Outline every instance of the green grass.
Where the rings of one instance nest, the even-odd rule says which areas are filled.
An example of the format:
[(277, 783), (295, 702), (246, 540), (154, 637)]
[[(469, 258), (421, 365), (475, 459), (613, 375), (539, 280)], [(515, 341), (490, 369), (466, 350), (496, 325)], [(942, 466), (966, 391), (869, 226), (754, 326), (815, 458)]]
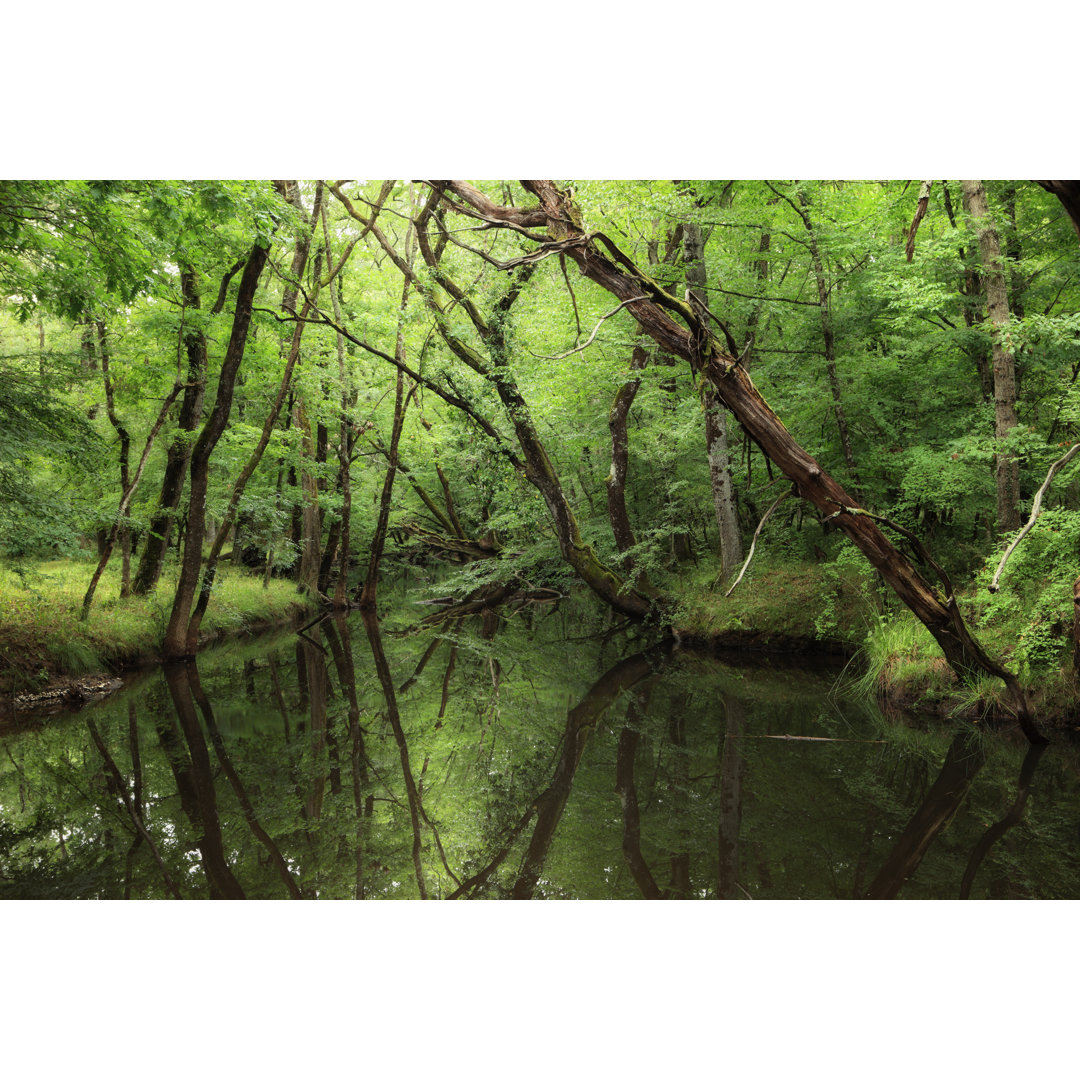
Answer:
[[(156, 656), (163, 640), (175, 587), (176, 571), (167, 572), (153, 595), (120, 600), (120, 565), (110, 565), (102, 578), (87, 622), (77, 619), (93, 567), (89, 562), (57, 560), (43, 563), (0, 563), (0, 690), (32, 689), (55, 677), (117, 667), (136, 658)], [(218, 579), (200, 631), (207, 636), (238, 632), (250, 626), (281, 621), (306, 606), (292, 582), (273, 580), (265, 590), (259, 578), (228, 569)]]
[(859, 655), (860, 673), (854, 681), (855, 689), (866, 696), (896, 698), (909, 702), (925, 702), (948, 693), (955, 682), (955, 678), (932, 634), (907, 610), (881, 615), (870, 627)]
[(681, 599), (675, 625), (690, 636), (710, 638), (732, 633), (753, 636), (765, 641), (801, 640), (826, 645), (840, 643), (855, 648), (863, 642), (869, 622), (876, 620), (877, 598), (867, 576), (859, 567), (814, 563), (773, 563), (756, 557), (746, 575), (729, 598), (724, 596), (728, 583), (714, 584), (715, 567), (703, 566), (671, 584)]

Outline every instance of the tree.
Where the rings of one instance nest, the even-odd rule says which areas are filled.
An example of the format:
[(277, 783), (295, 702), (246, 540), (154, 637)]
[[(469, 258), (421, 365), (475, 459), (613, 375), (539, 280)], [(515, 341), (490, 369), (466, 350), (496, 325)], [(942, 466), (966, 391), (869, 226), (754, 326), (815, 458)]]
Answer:
[[(992, 344), (995, 415), (995, 437), (999, 444), (1006, 444), (1017, 424), (1016, 407), (1016, 382), (1014, 357), (1003, 341), (1003, 332), (1010, 319), (1008, 295), (997, 232), (989, 220), (985, 189), (980, 181), (964, 180), (963, 184), (964, 198), (976, 228), (982, 261), (988, 312), (993, 328)], [(1019, 527), (1019, 466), (1015, 454), (1003, 445), (996, 455), (997, 518), (999, 533), (1011, 532)]]
[(190, 627), (189, 620), (202, 565), (202, 550), (206, 527), (205, 517), (210, 457), (227, 424), (232, 405), (237, 375), (245, 351), (256, 289), (270, 249), (257, 241), (252, 247), (243, 270), (235, 304), (232, 329), (222, 364), (214, 405), (193, 448), (190, 460), (189, 496), (183, 561), (164, 641), (165, 657), (176, 659), (194, 656), (198, 643), (198, 626)]

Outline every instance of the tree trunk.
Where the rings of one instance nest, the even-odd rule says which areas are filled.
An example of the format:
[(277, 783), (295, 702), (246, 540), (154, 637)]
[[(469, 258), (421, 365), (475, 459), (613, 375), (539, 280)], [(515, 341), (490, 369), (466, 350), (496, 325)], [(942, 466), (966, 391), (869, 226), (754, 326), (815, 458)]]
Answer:
[(1073, 651), (1073, 666), (1076, 673), (1080, 676), (1080, 576), (1073, 582), (1073, 618), (1072, 629)]
[(190, 460), (190, 482), (184, 555), (164, 644), (166, 658), (175, 659), (194, 656), (198, 642), (198, 626), (189, 634), (188, 622), (201, 570), (210, 456), (226, 426), (231, 408), (237, 374), (242, 361), (250, 325), (253, 303), (260, 276), (269, 254), (268, 248), (256, 243), (250, 251), (238, 290), (232, 328), (219, 379), (216, 399), (212, 410), (193, 449)]
[(316, 457), (315, 441), (303, 396), (298, 394), (294, 407), (293, 415), (294, 427), (301, 432), (300, 461), (301, 527), (301, 542), (298, 578), (298, 587), (300, 591), (312, 597), (318, 596), (318, 576), (320, 567), (322, 526), (318, 488), (312, 466)]
[[(707, 385), (702, 388), (702, 400), (705, 416), (705, 435), (711, 487), (718, 532), (722, 578), (727, 578), (743, 559), (743, 553), (730, 470), (726, 419), (715, 392)], [(690, 297), (699, 307), (703, 314), (708, 311), (707, 272), (704, 257), (704, 241), (700, 227), (691, 221), (684, 227), (685, 277)]]
[[(958, 255), (963, 268), (963, 280), (959, 290), (961, 313), (966, 327), (970, 332), (981, 318), (981, 283), (972, 260), (962, 243), (958, 247)], [(989, 361), (988, 350), (984, 348), (985, 342), (981, 336), (969, 335), (963, 347), (977, 371), (983, 400), (989, 403), (993, 397), (993, 374)], [(942, 181), (943, 199), (947, 215), (953, 230), (958, 227), (950, 196), (948, 182)], [(965, 195), (962, 202), (967, 210), (967, 200)]]
[[(348, 574), (351, 555), (351, 465), (354, 436), (348, 413), (351, 404), (346, 375), (344, 337), (338, 332), (335, 337), (339, 377), (341, 385), (341, 410), (338, 448), (339, 482), (342, 493), (342, 504), (339, 540), (338, 576), (331, 605), (337, 610), (347, 607)], [(329, 285), (332, 306), (335, 319), (340, 325), (342, 315), (339, 297), (340, 285), (332, 280)], [(333, 265), (327, 213), (323, 208), (322, 219), (327, 261), (328, 265)]]
[(916, 212), (909, 230), (905, 251), (907, 262), (912, 262), (915, 248), (915, 240), (919, 226), (927, 211), (933, 180), (929, 180), (921, 182)]
[[(181, 498), (192, 445), (187, 435), (196, 429), (201, 418), (206, 384), (207, 360), (207, 344), (202, 329), (190, 329), (183, 335), (188, 361), (187, 381), (178, 417), (177, 434), (168, 447), (164, 474), (157, 508), (144, 539), (142, 552), (132, 585), (132, 593), (144, 596), (155, 588), (162, 572), (171, 532)], [(200, 302), (194, 271), (189, 267), (180, 274), (185, 309), (199, 310)]]
[[(1017, 424), (1015, 367), (1012, 352), (1005, 348), (1002, 331), (1010, 318), (1008, 295), (998, 235), (989, 217), (986, 195), (982, 182), (977, 180), (962, 180), (965, 197), (978, 235), (989, 317), (994, 329), (992, 338), (995, 414), (995, 438), (1000, 443), (1006, 441)], [(1019, 497), (1019, 462), (1011, 452), (999, 451), (996, 456), (995, 471), (997, 502), (997, 524), (999, 533), (1013, 532), (1020, 526)]]
[[(398, 370), (396, 378), (395, 391), (395, 406), (388, 463), (381, 494), (379, 511), (375, 532), (372, 539), (367, 570), (358, 598), (360, 610), (372, 610), (376, 608), (379, 568), (385, 544), (392, 502), (392, 493), (397, 470), (398, 447), (409, 395), (405, 396), (402, 373)], [(403, 330), (399, 325), (397, 348), (399, 356), (403, 356), (404, 343)], [(406, 297), (409, 288), (406, 283)]]
[[(108, 346), (106, 326), (102, 320), (96, 320), (97, 337), (108, 419), (116, 432), (119, 442), (119, 468), (122, 497), (130, 489), (130, 434), (116, 412), (113, 380), (110, 368), (111, 359)], [(119, 536), (122, 554), (121, 598), (127, 598), (131, 593), (130, 570), (130, 502), (126, 501), (123, 506), (119, 520)]]
[(836, 363), (835, 338), (829, 302), (828, 286), (814, 230), (807, 209), (810, 204), (809, 197), (800, 191), (799, 198), (802, 209), (799, 213), (807, 232), (817, 288), (828, 379), (833, 399), (834, 408), (843, 456), (853, 482), (858, 488), (858, 479), (842, 398)]
[[(605, 481), (609, 516), (613, 534), (618, 551), (625, 554), (636, 542), (625, 503), (625, 487), (628, 468), (628, 447), (627, 424), (628, 414), (641, 383), (640, 376), (628, 380), (618, 390), (610, 409), (608, 422), (612, 446), (612, 461), (610, 471)], [(648, 363), (646, 350), (638, 346), (632, 350), (631, 371), (639, 371)], [(630, 558), (623, 561), (627, 571), (634, 569)]]

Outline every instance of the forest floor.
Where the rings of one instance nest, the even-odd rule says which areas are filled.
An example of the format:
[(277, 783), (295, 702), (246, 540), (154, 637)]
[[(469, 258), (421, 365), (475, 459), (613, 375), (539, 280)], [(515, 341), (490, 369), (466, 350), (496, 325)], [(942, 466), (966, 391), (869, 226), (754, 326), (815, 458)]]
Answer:
[[(50, 561), (0, 564), (0, 705), (22, 696), (76, 700), (116, 688), (117, 673), (159, 659), (176, 579), (165, 574), (155, 594), (119, 600), (119, 568), (109, 567), (101, 581), (87, 622), (78, 621), (82, 598), (94, 567), (71, 559)], [(297, 594), (295, 582), (274, 579), (265, 590), (257, 577), (227, 572), (219, 578), (202, 624), (200, 644), (236, 634), (254, 632), (284, 623), (307, 611), (312, 606)]]

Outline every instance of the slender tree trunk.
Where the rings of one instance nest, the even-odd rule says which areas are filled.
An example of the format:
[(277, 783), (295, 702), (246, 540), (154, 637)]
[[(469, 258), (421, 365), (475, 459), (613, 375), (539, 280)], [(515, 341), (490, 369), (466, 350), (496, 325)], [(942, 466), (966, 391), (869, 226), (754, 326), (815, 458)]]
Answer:
[[(130, 435), (125, 425), (119, 418), (115, 408), (114, 386), (110, 366), (111, 361), (105, 324), (97, 319), (96, 328), (108, 419), (116, 432), (119, 442), (119, 467), (122, 497), (128, 492), (131, 485), (130, 472)], [(130, 500), (125, 503), (119, 516), (119, 536), (122, 555), (121, 598), (127, 598), (131, 593), (130, 570)]]
[(116, 516), (109, 532), (103, 537), (99, 537), (99, 561), (85, 594), (79, 618), (81, 622), (87, 619), (97, 586), (111, 556), (118, 533), (127, 516), (131, 500), (138, 486), (152, 447), (165, 421), (168, 411), (180, 390), (180, 385), (178, 381), (161, 406), (157, 419), (147, 437), (146, 443), (134, 476), (129, 481), (122, 494)]
[[(375, 532), (372, 538), (366, 575), (358, 597), (359, 606), (363, 610), (374, 610), (376, 602), (379, 569), (388, 529), (394, 483), (398, 466), (398, 449), (406, 410), (416, 384), (406, 395), (401, 368), (397, 369), (395, 387), (395, 402), (388, 461), (381, 494), (379, 512)], [(404, 284), (400, 306), (395, 348), (395, 355), (402, 364), (405, 360), (404, 319), (411, 287), (407, 279)]]
[[(711, 486), (719, 540), (722, 578), (727, 578), (743, 559), (742, 541), (739, 529), (729, 462), (728, 437), (725, 414), (715, 393), (709, 385), (702, 387), (702, 400), (705, 416), (705, 434)], [(685, 277), (690, 296), (703, 313), (708, 311), (707, 272), (704, 257), (704, 241), (700, 227), (692, 222), (684, 226), (685, 264)]]
[(164, 644), (164, 653), (167, 658), (174, 659), (194, 656), (198, 643), (198, 626), (189, 634), (188, 623), (201, 570), (210, 457), (228, 421), (237, 375), (245, 350), (256, 288), (269, 253), (267, 248), (256, 243), (249, 254), (238, 290), (231, 334), (219, 378), (216, 400), (191, 454), (189, 495), (184, 555)]
[(1008, 219), (1008, 227), (1005, 234), (1005, 255), (1008, 267), (1008, 301), (1011, 312), (1018, 319), (1022, 320), (1025, 314), (1023, 300), (1024, 286), (1021, 270), (1022, 246), (1016, 220), (1016, 198), (1021, 182), (1013, 181), (1006, 184), (1004, 192), (1004, 204)]
[[(981, 181), (966, 179), (963, 183), (964, 193), (978, 234), (989, 317), (994, 329), (992, 343), (995, 413), (995, 438), (1000, 443), (1005, 442), (1017, 424), (1015, 367), (1012, 352), (1005, 347), (1002, 330), (1010, 319), (1007, 288), (998, 236), (989, 216), (985, 190)], [(997, 523), (999, 534), (1016, 530), (1020, 524), (1019, 499), (1019, 462), (1013, 453), (1001, 449), (996, 455), (995, 472), (997, 500)]]
[[(379, 569), (385, 545), (392, 502), (393, 488), (396, 476), (398, 447), (405, 414), (411, 393), (405, 394), (402, 374), (399, 369), (396, 376), (395, 393), (395, 405), (388, 462), (384, 480), (375, 532), (372, 538), (366, 575), (358, 596), (359, 607), (363, 610), (374, 610), (376, 603)], [(403, 348), (403, 338), (399, 329), (398, 347), (399, 353)]]
[(301, 550), (298, 575), (298, 586), (301, 592), (313, 597), (318, 596), (318, 579), (321, 557), (321, 515), (319, 501), (319, 492), (312, 466), (316, 457), (312, 428), (303, 396), (298, 393), (294, 407), (293, 418), (294, 425), (301, 433), (299, 478), (301, 499)]
[(843, 406), (840, 383), (837, 371), (834, 328), (830, 309), (828, 285), (814, 229), (807, 209), (810, 205), (809, 197), (801, 191), (799, 198), (802, 209), (799, 213), (807, 233), (817, 288), (828, 379), (833, 399), (834, 409), (844, 459), (857, 491), (859, 485), (849, 432)]
[[(339, 543), (338, 576), (331, 605), (338, 610), (347, 607), (348, 573), (351, 555), (351, 507), (352, 503), (351, 476), (352, 449), (354, 440), (353, 428), (348, 416), (352, 402), (346, 373), (344, 337), (337, 332), (335, 337), (339, 379), (341, 386), (341, 410), (338, 447), (339, 483), (342, 494), (342, 504)], [(335, 321), (340, 325), (342, 318), (340, 302), (340, 286), (338, 280), (331, 280), (329, 287)], [(334, 265), (327, 214), (324, 206), (321, 214), (328, 267)]]
[[(641, 383), (641, 377), (635, 377), (626, 381), (617, 391), (609, 412), (608, 425), (611, 437), (612, 451), (612, 461), (610, 471), (606, 479), (608, 513), (617, 549), (624, 554), (636, 544), (625, 501), (625, 490), (629, 457), (627, 422), (629, 412)], [(639, 371), (645, 367), (648, 357), (645, 348), (637, 346), (632, 350), (631, 371)], [(633, 569), (632, 559), (627, 558), (623, 564), (629, 572)]]
[[(963, 280), (959, 289), (961, 313), (967, 330), (972, 332), (977, 322), (981, 321), (982, 295), (981, 283), (974, 260), (961, 243), (958, 247), (958, 253), (963, 269)], [(990, 402), (993, 397), (993, 375), (984, 341), (981, 335), (969, 334), (963, 348), (970, 358), (978, 375), (983, 401)], [(942, 181), (942, 189), (944, 205), (952, 228), (958, 228), (947, 181)], [(967, 210), (967, 197), (963, 195), (963, 206)]]
[[(142, 552), (132, 585), (132, 593), (144, 596), (156, 587), (162, 571), (171, 533), (182, 494), (192, 444), (189, 436), (201, 420), (207, 373), (207, 344), (202, 330), (196, 327), (182, 331), (188, 361), (187, 380), (178, 417), (177, 432), (167, 450), (166, 462), (158, 504), (143, 543)], [(199, 310), (200, 302), (194, 271), (189, 267), (180, 274), (185, 309)]]
[(920, 224), (927, 211), (933, 181), (929, 180), (921, 182), (917, 204), (917, 208), (909, 232), (905, 250), (907, 262), (912, 262), (915, 248), (916, 235)]

